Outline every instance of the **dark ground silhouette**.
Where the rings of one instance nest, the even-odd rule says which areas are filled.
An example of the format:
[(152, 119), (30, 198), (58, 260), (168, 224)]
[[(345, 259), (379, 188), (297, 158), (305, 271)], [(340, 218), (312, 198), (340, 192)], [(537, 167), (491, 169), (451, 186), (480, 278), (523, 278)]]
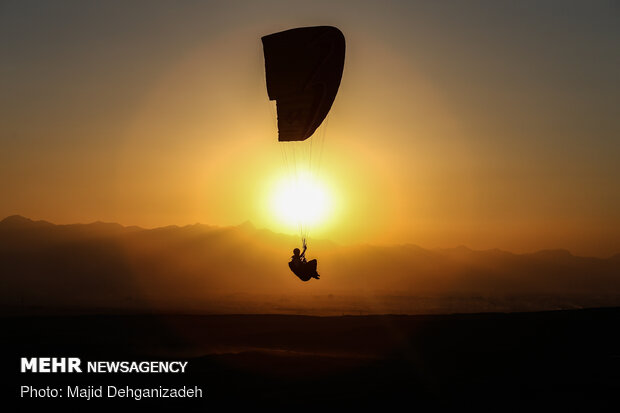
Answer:
[[(530, 313), (409, 316), (369, 316), (317, 317), (274, 315), (171, 316), (155, 315), (131, 315), (32, 317), (11, 317), (2, 319), (3, 388), (8, 397), (17, 398), (18, 385), (114, 384), (118, 386), (201, 385), (207, 394), (202, 400), (115, 401), (116, 405), (129, 403), (131, 407), (168, 407), (179, 404), (198, 407), (242, 405), (257, 406), (321, 406), (400, 405), (408, 410), (465, 409), (469, 408), (498, 411), (562, 410), (593, 411), (620, 406), (617, 395), (620, 391), (620, 308)], [(85, 361), (106, 360), (190, 360), (186, 375), (133, 375), (19, 374), (19, 357), (28, 355), (81, 356)], [(68, 399), (47, 400), (46, 407), (66, 404)], [(93, 402), (73, 400), (71, 406), (96, 406)], [(22, 406), (37, 406), (37, 401), (21, 399)]]
[[(411, 245), (389, 247), (345, 246), (313, 242), (313, 254), (321, 258), (321, 282), (301, 283), (284, 264), (296, 239), (243, 225), (224, 229), (199, 225), (145, 229), (114, 224), (56, 225), (15, 216), (0, 221), (0, 333), (3, 401), (17, 399), (20, 386), (107, 385), (143, 387), (174, 385), (203, 386), (204, 399), (133, 401), (125, 399), (109, 402), (136, 410), (156, 410), (180, 403), (200, 409), (238, 405), (343, 407), (394, 404), (421, 411), (472, 409), (498, 411), (563, 410), (594, 411), (617, 406), (620, 392), (620, 255), (607, 258), (578, 257), (561, 250), (519, 255), (497, 250), (473, 251), (463, 247), (446, 250), (427, 250)], [(19, 374), (19, 357), (82, 357), (83, 361), (188, 359), (188, 372), (182, 375), (125, 374), (121, 375)], [(102, 403), (63, 399), (41, 400), (18, 399), (24, 410), (60, 405), (89, 411)], [(321, 317), (273, 314), (303, 312), (322, 315), (420, 312), (436, 313), (489, 312), (485, 314), (428, 315), (373, 315)], [(612, 308), (513, 313), (518, 310), (575, 308), (581, 306)], [(254, 315), (178, 315), (218, 313)]]

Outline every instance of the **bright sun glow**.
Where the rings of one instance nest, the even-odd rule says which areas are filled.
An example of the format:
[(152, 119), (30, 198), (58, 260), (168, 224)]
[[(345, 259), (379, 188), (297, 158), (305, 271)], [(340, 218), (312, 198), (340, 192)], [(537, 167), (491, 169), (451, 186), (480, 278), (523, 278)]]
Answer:
[(272, 198), (272, 208), (278, 219), (289, 226), (315, 226), (326, 219), (331, 206), (330, 198), (324, 185), (308, 173), (299, 173), (297, 178), (293, 177), (282, 180), (277, 187)]

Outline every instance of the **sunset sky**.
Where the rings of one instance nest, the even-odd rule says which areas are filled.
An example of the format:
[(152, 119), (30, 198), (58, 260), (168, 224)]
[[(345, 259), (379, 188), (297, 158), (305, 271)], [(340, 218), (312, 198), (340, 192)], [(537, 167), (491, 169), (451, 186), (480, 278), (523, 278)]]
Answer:
[(330, 199), (330, 214), (312, 230), (312, 236), (342, 243), (394, 244), (411, 243), (430, 248), (464, 245), (477, 249), (497, 248), (524, 253), (545, 248), (564, 248), (581, 255), (609, 256), (620, 251), (620, 6), (617, 2), (523, 1), (412, 2), (408, 1), (221, 1), (140, 2), (46, 1), (0, 2), (0, 217), (17, 214), (58, 223), (105, 221), (148, 227), (191, 224), (236, 225), (248, 220), (260, 228), (295, 233), (274, 211), (273, 196), (285, 174), (273, 110), (266, 94), (261, 36), (299, 26), (332, 25), (342, 29), (348, 45), (341, 87), (329, 116), (319, 178)]

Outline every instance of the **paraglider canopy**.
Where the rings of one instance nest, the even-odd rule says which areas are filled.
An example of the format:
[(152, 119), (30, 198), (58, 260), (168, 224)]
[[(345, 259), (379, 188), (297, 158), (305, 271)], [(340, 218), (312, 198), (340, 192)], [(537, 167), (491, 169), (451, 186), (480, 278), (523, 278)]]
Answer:
[(276, 100), (277, 106), (279, 141), (302, 141), (310, 137), (325, 119), (333, 103), (339, 87), (344, 67), (345, 43), (344, 35), (339, 29), (329, 26), (316, 26), (291, 29), (262, 37), (265, 60), (267, 90), (270, 100)]

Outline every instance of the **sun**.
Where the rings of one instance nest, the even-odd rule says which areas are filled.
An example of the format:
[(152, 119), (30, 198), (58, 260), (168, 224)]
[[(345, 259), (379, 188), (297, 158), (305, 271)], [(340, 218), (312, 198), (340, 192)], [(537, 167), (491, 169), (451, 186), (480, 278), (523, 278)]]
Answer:
[(311, 174), (303, 171), (294, 176), (291, 176), (281, 179), (276, 186), (272, 198), (272, 210), (277, 219), (283, 224), (292, 227), (298, 227), (303, 226), (314, 227), (324, 222), (328, 216), (331, 208), (331, 200), (327, 188), (324, 184)]

